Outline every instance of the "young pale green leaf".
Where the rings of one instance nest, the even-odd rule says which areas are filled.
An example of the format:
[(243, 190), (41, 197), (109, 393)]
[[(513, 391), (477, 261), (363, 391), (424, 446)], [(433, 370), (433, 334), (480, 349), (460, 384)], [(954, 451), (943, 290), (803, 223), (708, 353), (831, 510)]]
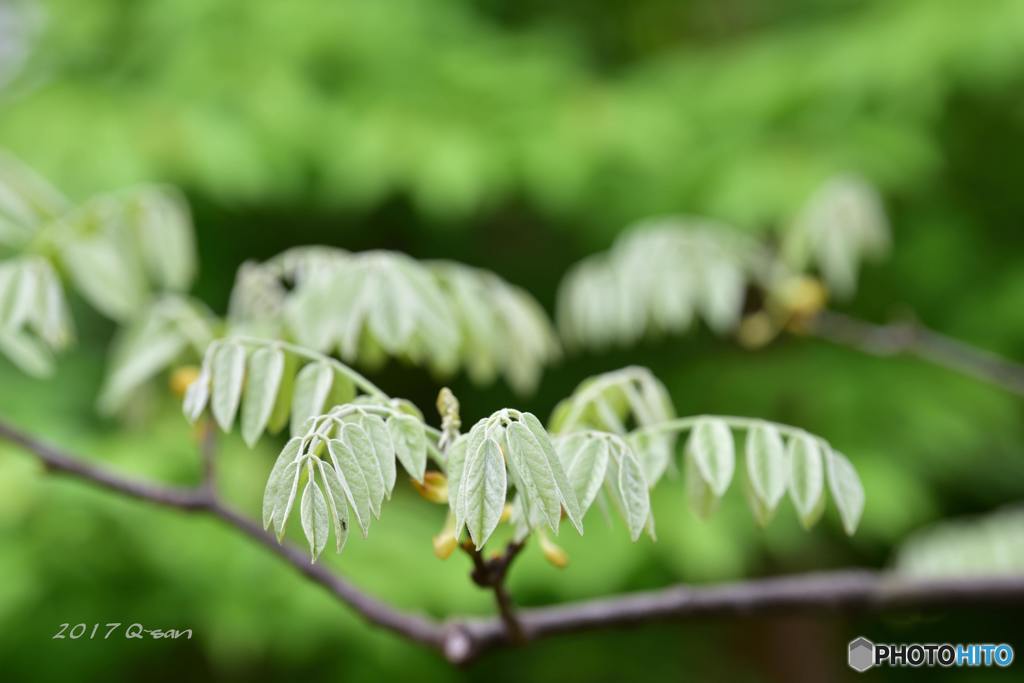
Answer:
[(378, 461), (384, 484), (386, 496), (390, 498), (396, 479), (396, 455), (389, 431), (383, 419), (375, 415), (361, 415), (357, 422), (369, 436), (374, 454)]
[(631, 539), (635, 542), (643, 531), (650, 516), (650, 503), (648, 486), (641, 467), (634, 454), (626, 448), (617, 449), (620, 456), (612, 459), (616, 461), (617, 477), (616, 483), (619, 499), (624, 507), (624, 513)]
[(478, 550), (482, 548), (497, 526), (501, 516), (505, 501), (507, 489), (507, 480), (504, 459), (497, 442), (487, 437), (475, 451), (467, 454), (464, 475), (460, 484), (459, 502), (463, 509), (462, 517), (465, 521), (470, 536)]
[(350, 446), (345, 442), (339, 439), (333, 439), (328, 442), (328, 451), (357, 521), (360, 526), (363, 537), (367, 536), (370, 521), (372, 512), (369, 488), (365, 474)]
[(769, 508), (766, 504), (755, 491), (749, 476), (743, 480), (743, 489), (745, 498), (758, 526), (765, 527), (769, 523), (774, 515), (775, 509)]
[(272, 523), (279, 539), (283, 536), (286, 520), (292, 506), (296, 493), (300, 471), (299, 461), (297, 459), (301, 446), (301, 439), (296, 437), (290, 440), (279, 455), (268, 478), (263, 499), (263, 525), (266, 530)]
[(324, 412), (324, 406), (333, 382), (334, 372), (330, 365), (325, 362), (314, 362), (306, 365), (296, 375), (293, 393), (291, 415), (291, 434), (296, 435), (301, 434), (307, 420)]
[(543, 447), (531, 430), (521, 423), (513, 421), (506, 430), (508, 464), (517, 485), (521, 487), (528, 509), (537, 509), (552, 530), (557, 532), (561, 514), (561, 499), (558, 486), (545, 453)]
[(427, 443), (422, 423), (414, 417), (407, 415), (395, 415), (388, 418), (387, 425), (397, 458), (409, 474), (418, 482), (423, 482), (427, 458)]
[(708, 518), (717, 509), (719, 498), (705, 479), (698, 466), (693, 452), (687, 448), (684, 458), (684, 482), (686, 490), (688, 505), (697, 516), (703, 519)]
[(205, 409), (209, 399), (210, 387), (210, 377), (208, 372), (204, 369), (194, 381), (190, 384), (186, 390), (183, 401), (183, 411), (186, 418), (189, 422), (194, 424), (198, 419)]
[(336, 552), (341, 552), (347, 539), (348, 531), (348, 506), (346, 500), (345, 488), (337, 471), (332, 465), (318, 458), (317, 464), (326, 492), (328, 507), (334, 524), (336, 543)]
[(227, 342), (218, 347), (213, 357), (212, 370), (212, 389), (211, 408), (214, 417), (223, 431), (229, 431), (234, 420), (240, 402), (245, 376), (245, 350), (239, 343)]
[(127, 245), (109, 237), (98, 236), (73, 240), (63, 246), (62, 262), (78, 290), (97, 310), (115, 320), (127, 320), (143, 306), (148, 289), (138, 264), (127, 249)]
[(817, 442), (810, 435), (799, 435), (792, 438), (789, 443), (788, 456), (790, 468), (789, 493), (802, 523), (806, 529), (815, 523), (823, 510), (824, 496), (824, 477), (821, 453)]
[(311, 554), (311, 561), (315, 561), (326, 545), (329, 529), (328, 511), (326, 500), (319, 486), (312, 475), (313, 470), (310, 468), (310, 475), (303, 492), (300, 507), (300, 514), (303, 531), (310, 546)]
[(415, 292), (410, 291), (411, 285), (397, 265), (385, 260), (380, 260), (370, 272), (370, 276), (376, 278), (377, 282), (376, 290), (379, 294), (378, 300), (370, 311), (368, 323), (370, 330), (389, 354), (396, 355), (403, 350), (415, 328), (418, 315), (417, 307), (418, 297)]
[(575, 493), (582, 512), (584, 515), (593, 503), (604, 481), (608, 466), (609, 454), (608, 445), (605, 439), (592, 437), (585, 434), (574, 434), (559, 441), (557, 449), (571, 485)]
[(256, 350), (249, 358), (241, 415), (241, 434), (247, 445), (252, 447), (264, 431), (275, 403), (284, 368), (284, 353), (279, 348), (264, 347)]
[(757, 424), (748, 431), (746, 442), (746, 456), (747, 472), (751, 491), (769, 513), (775, 509), (786, 490), (787, 474), (785, 446), (777, 429), (769, 424)]
[(41, 378), (51, 376), (54, 371), (54, 358), (47, 348), (34, 337), (22, 332), (9, 332), (0, 332), (0, 354), (4, 355), (23, 371), (30, 375)]
[(846, 457), (829, 448), (826, 454), (826, 473), (830, 489), (840, 514), (844, 529), (848, 535), (852, 535), (855, 531), (859, 522), (865, 501), (865, 495), (863, 487), (855, 469)]
[(293, 354), (285, 352), (283, 366), (280, 383), (266, 428), (270, 433), (275, 434), (279, 432), (288, 424), (291, 407), (293, 401), (295, 381), (299, 363), (299, 359)]
[(550, 437), (537, 417), (525, 411), (522, 415), (522, 422), (532, 434), (536, 442), (540, 447), (557, 487), (562, 506), (565, 510), (567, 516), (579, 533), (583, 534), (582, 515), (581, 510), (573, 488), (569, 481), (551, 441)]
[(724, 421), (713, 418), (701, 419), (694, 427), (686, 448), (692, 455), (699, 474), (711, 489), (716, 497), (721, 497), (729, 486), (734, 472), (734, 444), (730, 429)]
[(461, 532), (463, 522), (462, 513), (464, 509), (459, 500), (459, 494), (467, 456), (471, 430), (470, 434), (464, 434), (458, 437), (447, 450), (447, 461), (446, 468), (448, 484), (449, 507), (455, 519), (455, 534), (457, 538)]
[(169, 188), (159, 187), (146, 187), (138, 191), (134, 198), (135, 225), (143, 258), (155, 281), (172, 290), (187, 290), (194, 277), (196, 268), (196, 257), (193, 230), (187, 206), (183, 198)]
[[(365, 480), (369, 496), (370, 508), (375, 518), (380, 518), (381, 506), (387, 492), (385, 477), (369, 434), (359, 425), (352, 423), (347, 423), (341, 428), (340, 439), (347, 444)], [(348, 471), (343, 468), (341, 473), (348, 476)]]

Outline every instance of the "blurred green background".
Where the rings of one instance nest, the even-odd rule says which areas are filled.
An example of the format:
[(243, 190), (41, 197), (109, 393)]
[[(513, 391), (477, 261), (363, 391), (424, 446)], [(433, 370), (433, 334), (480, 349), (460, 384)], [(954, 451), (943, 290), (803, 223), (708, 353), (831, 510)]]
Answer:
[[(146, 179), (177, 183), (192, 201), (202, 261), (197, 294), (223, 314), (237, 265), (299, 244), (324, 243), (355, 250), (381, 247), (484, 266), (529, 289), (551, 312), (558, 281), (569, 264), (609, 243), (632, 220), (664, 212), (704, 213), (756, 232), (784, 223), (818, 183), (838, 171), (859, 171), (882, 189), (894, 225), (894, 257), (866, 271), (850, 312), (877, 321), (909, 311), (939, 330), (1014, 358), (1024, 359), (1024, 4), (1016, 0), (795, 0), (589, 1), (411, 0), (258, 2), (238, 0), (5, 0), (0, 3), (0, 142), (76, 199)], [(433, 654), (370, 628), (265, 552), (207, 520), (142, 505), (45, 475), (32, 460), (5, 446), (0, 454), (0, 677), (6, 680), (447, 680), (826, 680), (853, 676), (845, 664), (846, 641), (859, 634), (877, 641), (1009, 642), (1024, 649), (1019, 615), (1011, 610), (885, 617), (713, 620), (564, 638), (488, 656), (466, 671), (453, 670)], [(482, 389), (453, 379), (467, 422), (510, 404), (544, 415), (585, 376), (631, 363), (648, 365), (667, 383), (680, 413), (748, 414), (800, 425), (825, 436), (849, 456), (864, 478), (868, 502), (860, 531), (846, 540), (831, 510), (824, 525), (802, 533), (789, 506), (764, 532), (755, 527), (737, 490), (711, 522), (698, 522), (685, 507), (681, 484), (660, 486), (655, 499), (660, 541), (632, 546), (622, 528), (607, 528), (595, 514), (584, 538), (562, 535), (572, 563), (559, 572), (529, 547), (510, 578), (518, 602), (536, 604), (648, 587), (854, 565), (884, 566), (901, 537), (939, 518), (984, 512), (1024, 498), (1022, 401), (1014, 396), (914, 360), (872, 358), (822, 342), (787, 337), (755, 353), (703, 331), (626, 350), (571, 357), (546, 374), (536, 395), (519, 400), (502, 384)], [(81, 341), (51, 382), (31, 381), (0, 360), (0, 414), (46, 439), (121, 469), (187, 483), (198, 473), (194, 436), (171, 395), (158, 397), (130, 424), (97, 418), (94, 403), (113, 326), (81, 307), (75, 313)], [(429, 545), (444, 512), (401, 489), (366, 542), (355, 538), (333, 565), (375, 595), (438, 615), (492, 611), (489, 596), (468, 582), (468, 558), (435, 559)], [(277, 442), (248, 451), (234, 435), (224, 438), (223, 485), (237, 505), (255, 513)], [(50, 640), (60, 623), (136, 622), (155, 628), (193, 628), (192, 641)], [(372, 376), (385, 390), (430, 409), (439, 384), (422, 370), (390, 365)], [(906, 670), (872, 674), (942, 680), (963, 672)], [(971, 673), (1006, 680), (1012, 671)]]

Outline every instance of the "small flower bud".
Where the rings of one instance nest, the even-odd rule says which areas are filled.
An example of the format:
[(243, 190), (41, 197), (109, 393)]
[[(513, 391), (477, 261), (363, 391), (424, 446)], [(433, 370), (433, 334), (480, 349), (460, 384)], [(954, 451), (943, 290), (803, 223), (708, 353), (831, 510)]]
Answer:
[(424, 474), (424, 479), (422, 483), (411, 480), (412, 485), (422, 497), (431, 502), (440, 504), (444, 504), (448, 502), (448, 484), (445, 475), (440, 472), (434, 471), (429, 471)]
[(200, 372), (199, 368), (193, 365), (189, 365), (176, 368), (169, 377), (169, 387), (173, 395), (180, 398), (183, 397), (187, 389), (198, 377)]
[(540, 532), (539, 537), (540, 546), (546, 560), (554, 566), (558, 568), (565, 568), (569, 562), (569, 557), (565, 550), (553, 542), (544, 534)]

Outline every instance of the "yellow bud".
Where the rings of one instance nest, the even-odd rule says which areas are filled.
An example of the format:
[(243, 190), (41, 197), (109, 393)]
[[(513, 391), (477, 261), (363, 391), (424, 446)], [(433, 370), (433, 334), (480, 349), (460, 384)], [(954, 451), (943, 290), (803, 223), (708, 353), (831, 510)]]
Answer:
[(427, 471), (424, 476), (424, 481), (421, 483), (411, 479), (412, 485), (422, 497), (429, 501), (434, 503), (443, 504), (448, 502), (448, 487), (447, 480), (444, 474), (436, 471)]
[(775, 288), (771, 295), (775, 304), (789, 315), (799, 319), (806, 319), (812, 317), (820, 311), (827, 303), (828, 293), (825, 287), (818, 279), (808, 276), (794, 276), (787, 279)]
[(745, 347), (751, 349), (761, 348), (767, 344), (776, 336), (778, 329), (771, 316), (766, 311), (759, 311), (744, 318), (740, 325), (737, 335), (738, 342)]
[(446, 529), (433, 537), (433, 545), (434, 553), (439, 559), (446, 560), (454, 551), (459, 546), (456, 538), (452, 531)]
[(501, 515), (498, 523), (506, 523), (510, 519), (513, 509), (511, 504), (506, 503), (503, 507)]
[(187, 389), (198, 377), (200, 372), (199, 368), (193, 365), (189, 365), (176, 368), (172, 373), (169, 380), (169, 387), (172, 393), (179, 398), (184, 396)]
[(540, 546), (546, 560), (554, 566), (558, 568), (565, 568), (569, 562), (569, 557), (565, 550), (553, 542), (544, 534), (540, 532), (539, 537)]

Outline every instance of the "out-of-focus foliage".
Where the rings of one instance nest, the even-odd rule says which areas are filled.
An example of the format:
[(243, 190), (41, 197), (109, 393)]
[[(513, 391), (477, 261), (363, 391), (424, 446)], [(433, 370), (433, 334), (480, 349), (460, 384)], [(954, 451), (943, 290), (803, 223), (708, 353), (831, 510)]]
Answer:
[[(451, 258), (487, 268), (529, 291), (551, 312), (557, 283), (572, 264), (609, 246), (622, 228), (650, 215), (709, 215), (744, 231), (774, 233), (834, 173), (855, 172), (880, 188), (894, 235), (890, 259), (862, 268), (849, 312), (876, 321), (911, 311), (929, 326), (1018, 360), (1024, 358), (1021, 179), (1024, 172), (1024, 6), (1013, 0), (984, 3), (865, 0), (560, 2), (262, 2), (179, 0), (19, 0), (0, 5), (0, 141), (77, 200), (139, 181), (181, 184), (193, 208), (203, 260), (196, 292), (223, 315), (237, 267), (302, 244), (403, 251), (421, 259)], [(1016, 612), (936, 615), (920, 619), (803, 622), (713, 621), (567, 638), (486, 658), (468, 672), (453, 672), (432, 655), (366, 626), (259, 547), (199, 518), (158, 510), (48, 477), (10, 448), (0, 458), (0, 659), (8, 679), (203, 677), (245, 681), (296, 678), (459, 680), (633, 679), (640, 661), (649, 680), (822, 680), (848, 676), (842, 650), (856, 634), (893, 642), (1003, 641), (1020, 626)], [(632, 544), (617, 520), (587, 519), (587, 535), (559, 537), (570, 564), (555, 572), (531, 541), (509, 577), (516, 602), (531, 605), (622, 591), (830, 567), (882, 564), (905, 534), (944, 517), (976, 515), (1024, 498), (1020, 399), (916, 360), (874, 358), (816, 341), (785, 336), (755, 354), (699, 332), (598, 355), (570, 357), (544, 373), (537, 392), (517, 405), (544, 416), (585, 377), (626, 365), (647, 365), (663, 381), (679, 412), (756, 415), (822, 434), (855, 460), (868, 497), (858, 534), (848, 540), (835, 522), (803, 532), (791, 506), (782, 504), (767, 528), (754, 526), (742, 495), (725, 495), (716, 514), (705, 522), (686, 512), (674, 486), (651, 491), (659, 542)], [(0, 363), (0, 414), (47, 439), (119, 468), (170, 481), (193, 482), (199, 465), (178, 402), (136, 392), (128, 408), (149, 407), (149, 421), (125, 428), (97, 418), (94, 409), (110, 327), (71, 299), (79, 343), (57, 367), (54, 383), (36, 383)], [(491, 597), (468, 582), (469, 559), (433, 560), (429, 539), (444, 523), (444, 512), (398, 485), (385, 517), (374, 523), (373, 542), (352, 544), (332, 564), (371, 594), (435, 614), (493, 611)], [(220, 480), (237, 507), (256, 511), (279, 444), (260, 443), (253, 451), (226, 435)], [(135, 621), (196, 630), (193, 641), (48, 641), (61, 621)], [(423, 372), (387, 365), (371, 378), (426, 407), (438, 385)], [(465, 426), (511, 402), (501, 385), (483, 389), (455, 376)], [(9, 33), (8, 9), (23, 6), (30, 31)]]
[(901, 545), (895, 561), (895, 570), (902, 575), (932, 577), (1015, 575), (1024, 574), (1024, 511), (1019, 507), (1012, 507), (973, 519), (946, 521), (916, 532)]
[[(812, 187), (831, 174), (853, 168), (888, 189), (904, 190), (942, 165), (934, 134), (952, 92), (967, 85), (990, 90), (1008, 85), (1022, 74), (1024, 8), (1015, 0), (992, 0), (982, 12), (971, 4), (914, 0), (896, 3), (789, 2), (776, 31), (757, 3), (737, 2), (735, 18), (706, 0), (686, 9), (659, 2), (554, 10), (446, 0), (426, 6), (409, 0), (265, 3), (188, 0), (142, 2), (46, 0), (40, 4), (48, 23), (30, 60), (30, 76), (15, 83), (4, 106), (0, 138), (63, 185), (82, 193), (158, 177), (230, 202), (313, 202), (323, 206), (372, 207), (394, 193), (408, 194), (423, 213), (437, 217), (463, 217), (521, 195), (547, 214), (614, 228), (628, 221), (684, 207), (747, 226), (789, 215)], [(602, 28), (636, 31), (610, 60)]]
[(530, 294), (487, 271), (448, 261), (420, 263), (404, 254), (384, 251), (354, 253), (321, 247), (304, 247), (286, 251), (263, 263), (246, 262), (239, 270), (231, 296), (229, 320), (232, 330), (269, 337), (291, 339), (317, 352), (335, 352), (347, 362), (376, 368), (390, 356), (431, 368), (437, 375), (450, 375), (461, 365), (476, 383), (491, 383), (500, 371), (515, 390), (524, 393), (534, 390), (544, 366), (560, 356), (560, 346), (545, 311)]
[[(193, 231), (185, 201), (172, 188), (145, 185), (91, 198), (77, 206), (22, 163), (6, 155), (0, 156), (0, 265), (0, 351), (27, 372), (41, 377), (52, 373), (52, 354), (65, 348), (74, 335), (62, 278), (66, 278), (95, 309), (116, 321), (127, 322), (151, 306), (161, 290), (179, 292), (190, 288), (196, 267)], [(121, 376), (112, 380), (121, 386), (109, 387), (103, 402), (109, 404), (123, 400), (119, 395), (143, 370), (118, 368)], [(140, 332), (169, 306), (158, 303), (136, 326)]]

